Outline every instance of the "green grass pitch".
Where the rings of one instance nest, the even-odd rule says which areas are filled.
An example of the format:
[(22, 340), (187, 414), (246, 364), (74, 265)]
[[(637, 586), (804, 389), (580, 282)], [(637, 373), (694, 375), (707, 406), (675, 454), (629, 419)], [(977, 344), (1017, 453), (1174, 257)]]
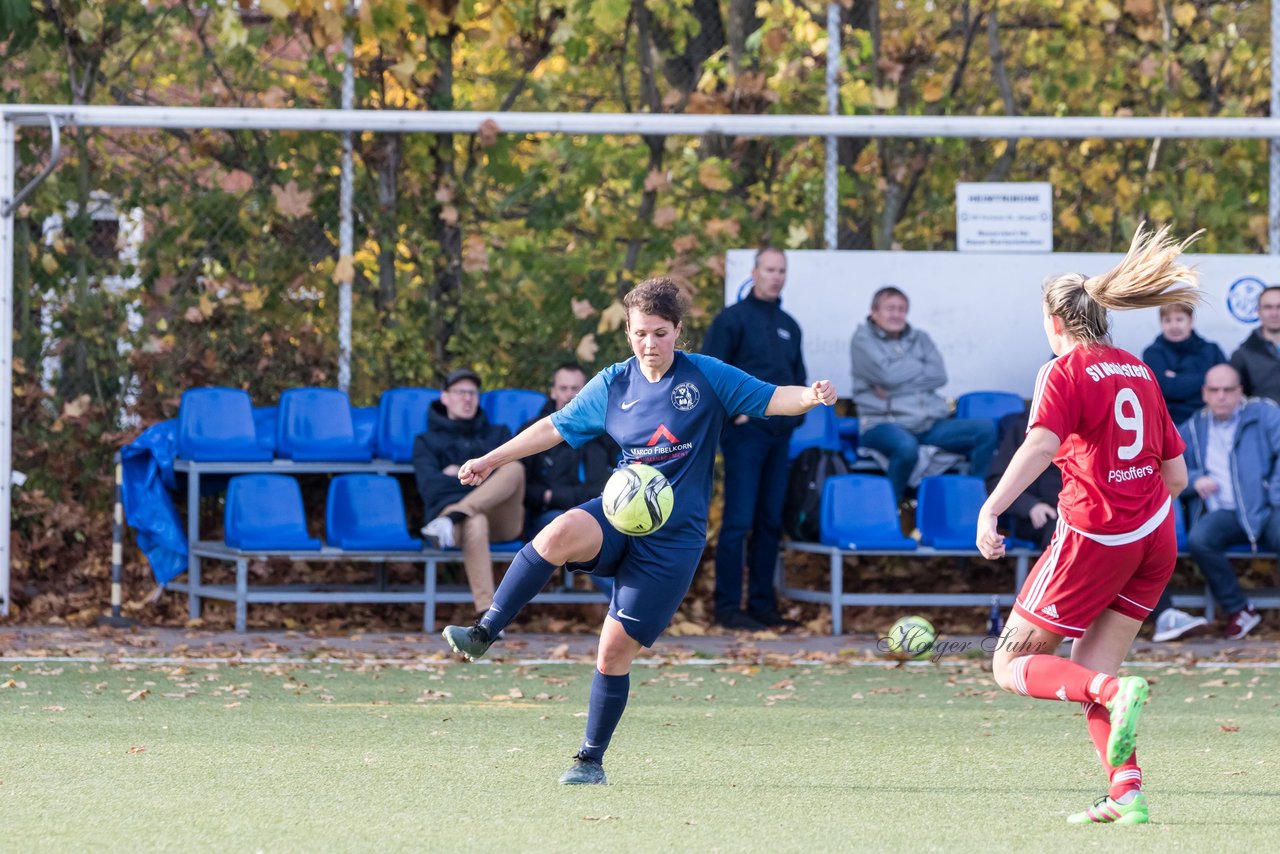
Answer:
[(1088, 806), (1105, 788), (1078, 706), (1003, 695), (976, 664), (888, 668), (829, 665), (772, 668), (740, 664), (678, 664), (634, 670), (631, 702), (606, 760), (610, 786), (571, 788), (555, 784), (581, 739), (591, 667), (583, 664), (362, 666), (335, 664), (173, 666), (0, 662), (0, 813), (7, 850), (428, 851), (945, 851), (1125, 849), (1268, 850), (1279, 834), (1280, 672), (1262, 669), (1141, 669), (1155, 684), (1138, 739), (1154, 823), (1143, 827), (1071, 827), (1064, 816)]

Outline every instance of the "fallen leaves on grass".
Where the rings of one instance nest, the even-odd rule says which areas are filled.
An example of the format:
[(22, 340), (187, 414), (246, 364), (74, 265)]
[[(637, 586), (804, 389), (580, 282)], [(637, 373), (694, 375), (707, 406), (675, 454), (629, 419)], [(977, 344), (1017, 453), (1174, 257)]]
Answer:
[(437, 691), (430, 689), (425, 689), (422, 694), (415, 701), (420, 703), (443, 699), (447, 699), (453, 696), (451, 692), (443, 691)]
[(127, 753), (131, 755), (140, 754), (146, 752), (146, 747), (139, 745), (134, 745), (129, 747)]
[(142, 688), (128, 695), (126, 699), (129, 702), (145, 699), (151, 694), (148, 688)]
[(1240, 731), (1240, 726), (1233, 724), (1222, 724), (1220, 727), (1221, 731), (1227, 733), (1234, 733)]
[(57, 705), (53, 705), (49, 706), (43, 707), (42, 711), (53, 712), (61, 712), (65, 711), (65, 707)]
[(620, 819), (620, 816), (608, 815), (602, 816), (583, 816), (583, 820), (592, 821), (615, 821)]

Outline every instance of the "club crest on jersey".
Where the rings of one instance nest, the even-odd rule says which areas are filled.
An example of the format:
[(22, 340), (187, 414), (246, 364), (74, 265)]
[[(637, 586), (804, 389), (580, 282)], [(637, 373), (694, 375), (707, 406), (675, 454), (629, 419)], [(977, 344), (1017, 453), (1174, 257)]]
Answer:
[(700, 398), (700, 392), (697, 386), (691, 382), (684, 382), (676, 386), (673, 390), (671, 396), (672, 405), (678, 410), (687, 412), (692, 410), (698, 405)]

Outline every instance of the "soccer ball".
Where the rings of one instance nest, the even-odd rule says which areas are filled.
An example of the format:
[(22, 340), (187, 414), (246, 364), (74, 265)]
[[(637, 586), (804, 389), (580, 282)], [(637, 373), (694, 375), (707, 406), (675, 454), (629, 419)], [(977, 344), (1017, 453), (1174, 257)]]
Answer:
[(930, 622), (922, 616), (914, 615), (901, 618), (895, 622), (884, 639), (885, 650), (894, 657), (919, 660), (928, 658), (932, 652), (937, 635), (936, 631)]
[(619, 469), (611, 475), (604, 488), (602, 496), (604, 515), (613, 527), (624, 534), (638, 536), (647, 535), (659, 529), (669, 517), (674, 499), (673, 490), (664, 475), (654, 467), (643, 464), (632, 464)]

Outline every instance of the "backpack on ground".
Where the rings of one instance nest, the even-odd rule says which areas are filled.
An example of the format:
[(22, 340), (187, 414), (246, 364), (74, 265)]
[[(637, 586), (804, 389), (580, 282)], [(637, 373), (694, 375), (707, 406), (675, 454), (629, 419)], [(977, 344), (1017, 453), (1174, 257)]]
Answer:
[(783, 511), (783, 526), (786, 533), (794, 540), (812, 542), (818, 540), (820, 535), (821, 503), (826, 478), (849, 473), (849, 466), (839, 452), (814, 447), (804, 450), (792, 461)]

